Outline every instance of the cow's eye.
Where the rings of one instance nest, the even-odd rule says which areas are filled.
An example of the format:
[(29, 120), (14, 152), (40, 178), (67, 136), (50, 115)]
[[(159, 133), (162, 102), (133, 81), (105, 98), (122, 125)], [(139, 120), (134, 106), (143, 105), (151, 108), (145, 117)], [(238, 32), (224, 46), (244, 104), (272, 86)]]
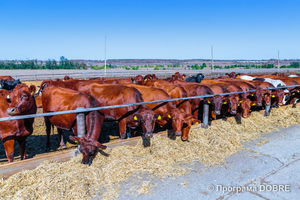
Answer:
[(28, 95), (23, 95), (22, 98), (26, 98), (27, 96)]

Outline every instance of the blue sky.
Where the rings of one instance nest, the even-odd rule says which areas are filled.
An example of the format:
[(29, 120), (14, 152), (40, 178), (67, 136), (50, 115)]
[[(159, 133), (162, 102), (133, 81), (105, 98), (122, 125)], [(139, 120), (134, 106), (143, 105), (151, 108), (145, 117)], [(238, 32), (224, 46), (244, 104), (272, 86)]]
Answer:
[(111, 0), (107, 1), (97, 0), (73, 1), (65, 0), (0, 0), (0, 60), (13, 59), (58, 59), (62, 55), (69, 59), (81, 59), (104, 60), (105, 35), (107, 38), (107, 59), (211, 59), (211, 44), (214, 50), (214, 59), (265, 59), (276, 58), (279, 50), (281, 59), (300, 59), (300, 28), (299, 24), (300, 18), (300, 0), (281, 1), (273, 0), (189, 0), (182, 1), (176, 0), (163, 1), (149, 0)]

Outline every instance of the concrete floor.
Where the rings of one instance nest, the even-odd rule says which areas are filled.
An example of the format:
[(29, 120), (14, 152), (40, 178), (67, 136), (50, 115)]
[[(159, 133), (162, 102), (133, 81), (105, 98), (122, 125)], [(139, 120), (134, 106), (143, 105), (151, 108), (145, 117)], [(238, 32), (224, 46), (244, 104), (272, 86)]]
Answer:
[[(193, 168), (189, 174), (175, 178), (170, 177), (160, 180), (150, 176), (144, 176), (142, 181), (150, 181), (153, 186), (149, 194), (141, 195), (137, 195), (136, 191), (129, 191), (136, 183), (132, 178), (121, 184), (121, 193), (118, 199), (122, 200), (125, 199), (156, 199), (154, 200), (177, 199), (219, 199), (217, 200), (225, 199), (234, 200), (241, 199), (245, 200), (268, 199), (300, 199), (300, 151), (299, 147), (300, 137), (300, 125), (293, 125), (288, 128), (279, 128), (280, 132), (273, 132), (269, 134), (264, 134), (263, 139), (245, 144), (245, 149), (228, 158), (226, 164), (221, 167), (211, 167), (207, 168), (198, 162), (186, 166)], [(261, 141), (268, 140), (268, 143), (258, 146), (256, 144)], [(245, 191), (237, 192), (238, 188)]]

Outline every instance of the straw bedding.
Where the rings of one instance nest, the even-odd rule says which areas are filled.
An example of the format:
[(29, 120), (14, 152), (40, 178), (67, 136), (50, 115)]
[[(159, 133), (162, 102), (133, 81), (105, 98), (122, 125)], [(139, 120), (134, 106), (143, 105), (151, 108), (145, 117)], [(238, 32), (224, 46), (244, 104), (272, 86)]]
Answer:
[[(235, 119), (231, 119), (226, 121), (220, 120), (215, 123), (206, 130), (201, 128), (190, 130), (189, 142), (182, 142), (179, 137), (175, 140), (171, 140), (160, 135), (155, 135), (152, 140), (150, 148), (144, 148), (141, 139), (135, 147), (123, 146), (105, 150), (110, 156), (106, 157), (100, 154), (95, 158), (91, 166), (81, 165), (81, 155), (65, 163), (58, 163), (51, 161), (47, 161), (33, 170), (27, 170), (14, 175), (8, 179), (0, 183), (0, 199), (88, 199), (92, 198), (96, 195), (100, 195), (105, 199), (114, 199), (118, 197), (120, 190), (120, 182), (127, 180), (130, 176), (148, 173), (160, 178), (183, 175), (189, 172), (190, 169), (180, 164), (185, 163), (190, 163), (193, 161), (199, 161), (208, 166), (224, 164), (226, 158), (231, 155), (242, 149), (242, 142), (247, 142), (260, 138), (260, 133), (268, 133), (272, 131), (277, 130), (275, 126), (287, 127), (291, 124), (300, 124), (300, 108), (289, 108), (287, 109), (273, 109), (269, 117), (264, 117), (258, 113), (253, 113), (248, 119), (241, 119), (241, 124), (237, 124)], [(140, 187), (136, 187), (137, 194), (148, 193), (153, 185), (149, 182), (145, 181), (144, 183), (139, 182)]]

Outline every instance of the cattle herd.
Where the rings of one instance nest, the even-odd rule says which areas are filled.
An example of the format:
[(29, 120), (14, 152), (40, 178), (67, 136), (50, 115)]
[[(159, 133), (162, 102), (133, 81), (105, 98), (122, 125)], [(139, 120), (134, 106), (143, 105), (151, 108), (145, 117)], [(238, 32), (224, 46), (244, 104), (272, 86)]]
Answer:
[[(51, 128), (56, 127), (60, 138), (60, 146), (65, 146), (62, 134), (62, 130), (72, 130), (75, 136), (69, 136), (74, 143), (80, 143), (79, 149), (83, 155), (82, 164), (91, 164), (98, 151), (107, 148), (99, 142), (103, 121), (117, 121), (119, 126), (119, 132), (121, 140), (141, 134), (143, 139), (147, 142), (153, 135), (153, 131), (156, 123), (164, 129), (174, 129), (168, 136), (173, 139), (179, 135), (183, 141), (187, 141), (190, 128), (192, 124), (198, 124), (202, 121), (203, 109), (204, 104), (209, 105), (209, 115), (211, 119), (235, 115), (240, 115), (246, 119), (252, 110), (259, 110), (267, 107), (281, 106), (287, 104), (296, 104), (300, 95), (300, 76), (277, 73), (271, 75), (263, 74), (256, 75), (250, 74), (238, 74), (234, 72), (217, 78), (207, 79), (201, 74), (190, 77), (177, 72), (169, 78), (159, 80), (154, 73), (144, 76), (139, 75), (132, 78), (94, 78), (87, 80), (73, 79), (67, 76), (62, 80), (46, 80), (41, 83), (38, 92), (35, 86), (28, 86), (8, 76), (1, 76), (0, 87), (0, 117), (35, 114), (38, 107), (42, 107), (44, 113), (71, 110), (81, 107), (88, 108), (145, 102), (206, 95), (214, 95), (207, 98), (200, 98), (139, 105), (90, 112), (86, 112), (86, 137), (77, 137), (77, 131), (76, 114), (68, 114), (44, 117), (47, 135), (46, 152), (51, 148), (49, 139)], [(25, 149), (26, 143), (26, 138), (32, 134), (34, 118), (29, 119), (13, 120), (0, 122), (0, 138), (3, 143), (8, 161), (12, 163), (14, 156), (14, 140), (18, 142), (21, 154), (21, 160), (26, 159)], [(144, 143), (146, 147), (150, 143)]]

